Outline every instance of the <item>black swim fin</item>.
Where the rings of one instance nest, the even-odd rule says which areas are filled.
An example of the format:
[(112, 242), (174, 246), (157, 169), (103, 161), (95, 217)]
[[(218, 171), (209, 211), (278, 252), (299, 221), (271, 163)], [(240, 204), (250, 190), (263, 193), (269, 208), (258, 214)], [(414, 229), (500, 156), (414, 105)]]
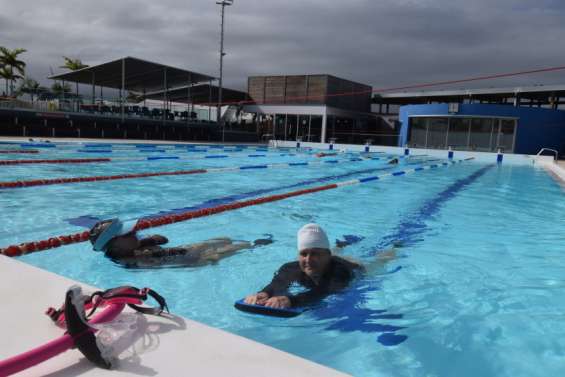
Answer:
[(97, 344), (93, 330), (88, 324), (85, 319), (84, 302), (81, 298), (81, 289), (77, 286), (73, 286), (66, 292), (65, 304), (64, 308), (66, 324), (68, 332), (73, 338), (75, 344), (81, 353), (90, 361), (102, 368), (111, 369), (111, 363), (103, 354)]

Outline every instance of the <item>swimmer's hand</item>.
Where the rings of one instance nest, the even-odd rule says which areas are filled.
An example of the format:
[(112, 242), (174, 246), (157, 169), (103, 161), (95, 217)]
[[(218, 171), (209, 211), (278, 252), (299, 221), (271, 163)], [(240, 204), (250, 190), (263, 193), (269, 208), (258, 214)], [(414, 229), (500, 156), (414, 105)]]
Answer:
[(291, 303), (290, 299), (286, 296), (275, 296), (270, 298), (265, 302), (264, 306), (269, 307), (280, 309), (287, 308), (291, 307)]
[(265, 304), (269, 298), (269, 295), (265, 292), (259, 292), (259, 293), (247, 296), (244, 301), (246, 304), (255, 305), (265, 305)]
[(144, 238), (139, 241), (140, 247), (147, 247), (165, 244), (169, 241), (168, 240), (167, 238), (161, 235), (151, 235), (151, 236)]
[(168, 243), (168, 239), (164, 236), (156, 234), (157, 235), (151, 235), (149, 238), (154, 240), (155, 244), (158, 245), (164, 244)]

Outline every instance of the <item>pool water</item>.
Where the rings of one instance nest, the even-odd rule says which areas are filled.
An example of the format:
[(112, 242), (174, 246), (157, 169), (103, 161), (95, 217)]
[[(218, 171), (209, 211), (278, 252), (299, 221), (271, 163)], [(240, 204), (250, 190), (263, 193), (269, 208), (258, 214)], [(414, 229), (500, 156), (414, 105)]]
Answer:
[[(216, 264), (194, 268), (125, 269), (92, 250), (89, 243), (80, 243), (18, 257), (22, 261), (89, 284), (106, 288), (127, 284), (151, 287), (167, 298), (171, 312), (232, 332), (356, 376), (557, 376), (565, 369), (565, 259), (562, 254), (564, 240), (565, 205), (563, 188), (544, 171), (528, 166), (482, 164), (469, 161), (286, 199), (150, 229), (142, 233), (167, 235), (172, 246), (221, 237), (252, 241), (271, 233), (275, 243), (238, 253)], [(331, 155), (338, 163), (247, 170), (56, 185), (0, 190), (0, 201), (4, 215), (0, 231), (2, 246), (83, 231), (79, 220), (116, 217), (130, 219), (275, 194), (429, 165), (429, 158), (401, 159), (399, 166), (386, 165), (386, 159), (356, 159), (354, 154)], [(319, 307), (289, 320), (246, 314), (233, 309), (234, 301), (265, 286), (279, 266), (296, 258), (296, 231), (307, 222), (321, 223), (333, 241), (350, 234), (364, 239), (343, 249), (342, 254), (371, 266), (344, 293), (327, 298)], [(49, 164), (1, 166), (0, 181), (77, 176), (107, 175), (280, 163), (321, 162), (309, 151), (235, 149), (225, 153), (222, 149), (199, 145), (200, 152), (190, 152), (175, 146), (154, 155), (183, 156), (177, 160), (126, 160), (140, 156), (139, 148), (116, 144), (89, 153), (76, 144), (60, 144), (53, 148), (38, 148), (41, 154), (9, 157), (22, 159), (120, 157), (125, 159), (112, 163), (64, 165)], [(395, 258), (383, 264), (378, 257), (393, 249)], [(224, 158), (204, 158), (211, 154), (229, 154)]]

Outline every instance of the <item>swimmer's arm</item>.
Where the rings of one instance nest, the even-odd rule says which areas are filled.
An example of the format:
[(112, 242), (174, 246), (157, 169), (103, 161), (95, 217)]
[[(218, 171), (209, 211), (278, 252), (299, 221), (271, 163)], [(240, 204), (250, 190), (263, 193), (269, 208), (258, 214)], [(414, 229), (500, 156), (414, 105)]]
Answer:
[[(274, 307), (284, 307), (277, 304), (275, 302), (282, 304), (281, 300), (285, 301), (288, 297), (280, 295), (282, 292), (286, 292), (291, 282), (290, 277), (291, 273), (290, 264), (285, 264), (276, 272), (271, 282), (261, 290), (255, 294), (249, 295), (245, 298), (245, 302), (249, 304), (266, 305), (270, 300), (269, 306)], [(286, 297), (283, 299), (280, 297)]]
[(320, 301), (325, 295), (321, 293), (316, 289), (312, 289), (305, 292), (300, 293), (296, 295), (291, 295), (287, 296), (291, 307), (300, 307), (310, 305)]
[(397, 252), (395, 247), (377, 253), (374, 260), (364, 265), (364, 269), (367, 273), (372, 274), (376, 273), (383, 269), (384, 266), (389, 262), (397, 258)]
[(139, 241), (140, 245), (140, 247), (147, 247), (165, 244), (169, 241), (168, 240), (167, 238), (161, 235), (151, 235), (151, 236), (144, 238)]

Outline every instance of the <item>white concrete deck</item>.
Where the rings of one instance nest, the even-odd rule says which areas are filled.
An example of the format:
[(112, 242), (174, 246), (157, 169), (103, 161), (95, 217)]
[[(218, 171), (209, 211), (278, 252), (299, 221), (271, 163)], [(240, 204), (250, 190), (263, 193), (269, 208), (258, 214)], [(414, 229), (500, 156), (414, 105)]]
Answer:
[[(145, 320), (138, 323), (141, 336), (132, 339), (127, 349), (119, 355), (113, 370), (99, 369), (85, 359), (78, 350), (73, 349), (23, 372), (18, 376), (47, 376), (54, 377), (77, 376), (209, 376), (235, 377), (266, 376), (272, 377), (307, 376), (347, 376), (342, 373), (247, 339), (176, 316), (175, 321), (153, 316), (143, 316)], [(77, 282), (0, 255), (1, 296), (0, 319), (1, 332), (0, 343), (0, 360), (22, 353), (63, 335), (63, 330), (55, 326), (47, 316), (43, 314), (48, 306), (60, 307), (67, 288)], [(85, 289), (91, 290), (95, 288), (80, 284)]]

